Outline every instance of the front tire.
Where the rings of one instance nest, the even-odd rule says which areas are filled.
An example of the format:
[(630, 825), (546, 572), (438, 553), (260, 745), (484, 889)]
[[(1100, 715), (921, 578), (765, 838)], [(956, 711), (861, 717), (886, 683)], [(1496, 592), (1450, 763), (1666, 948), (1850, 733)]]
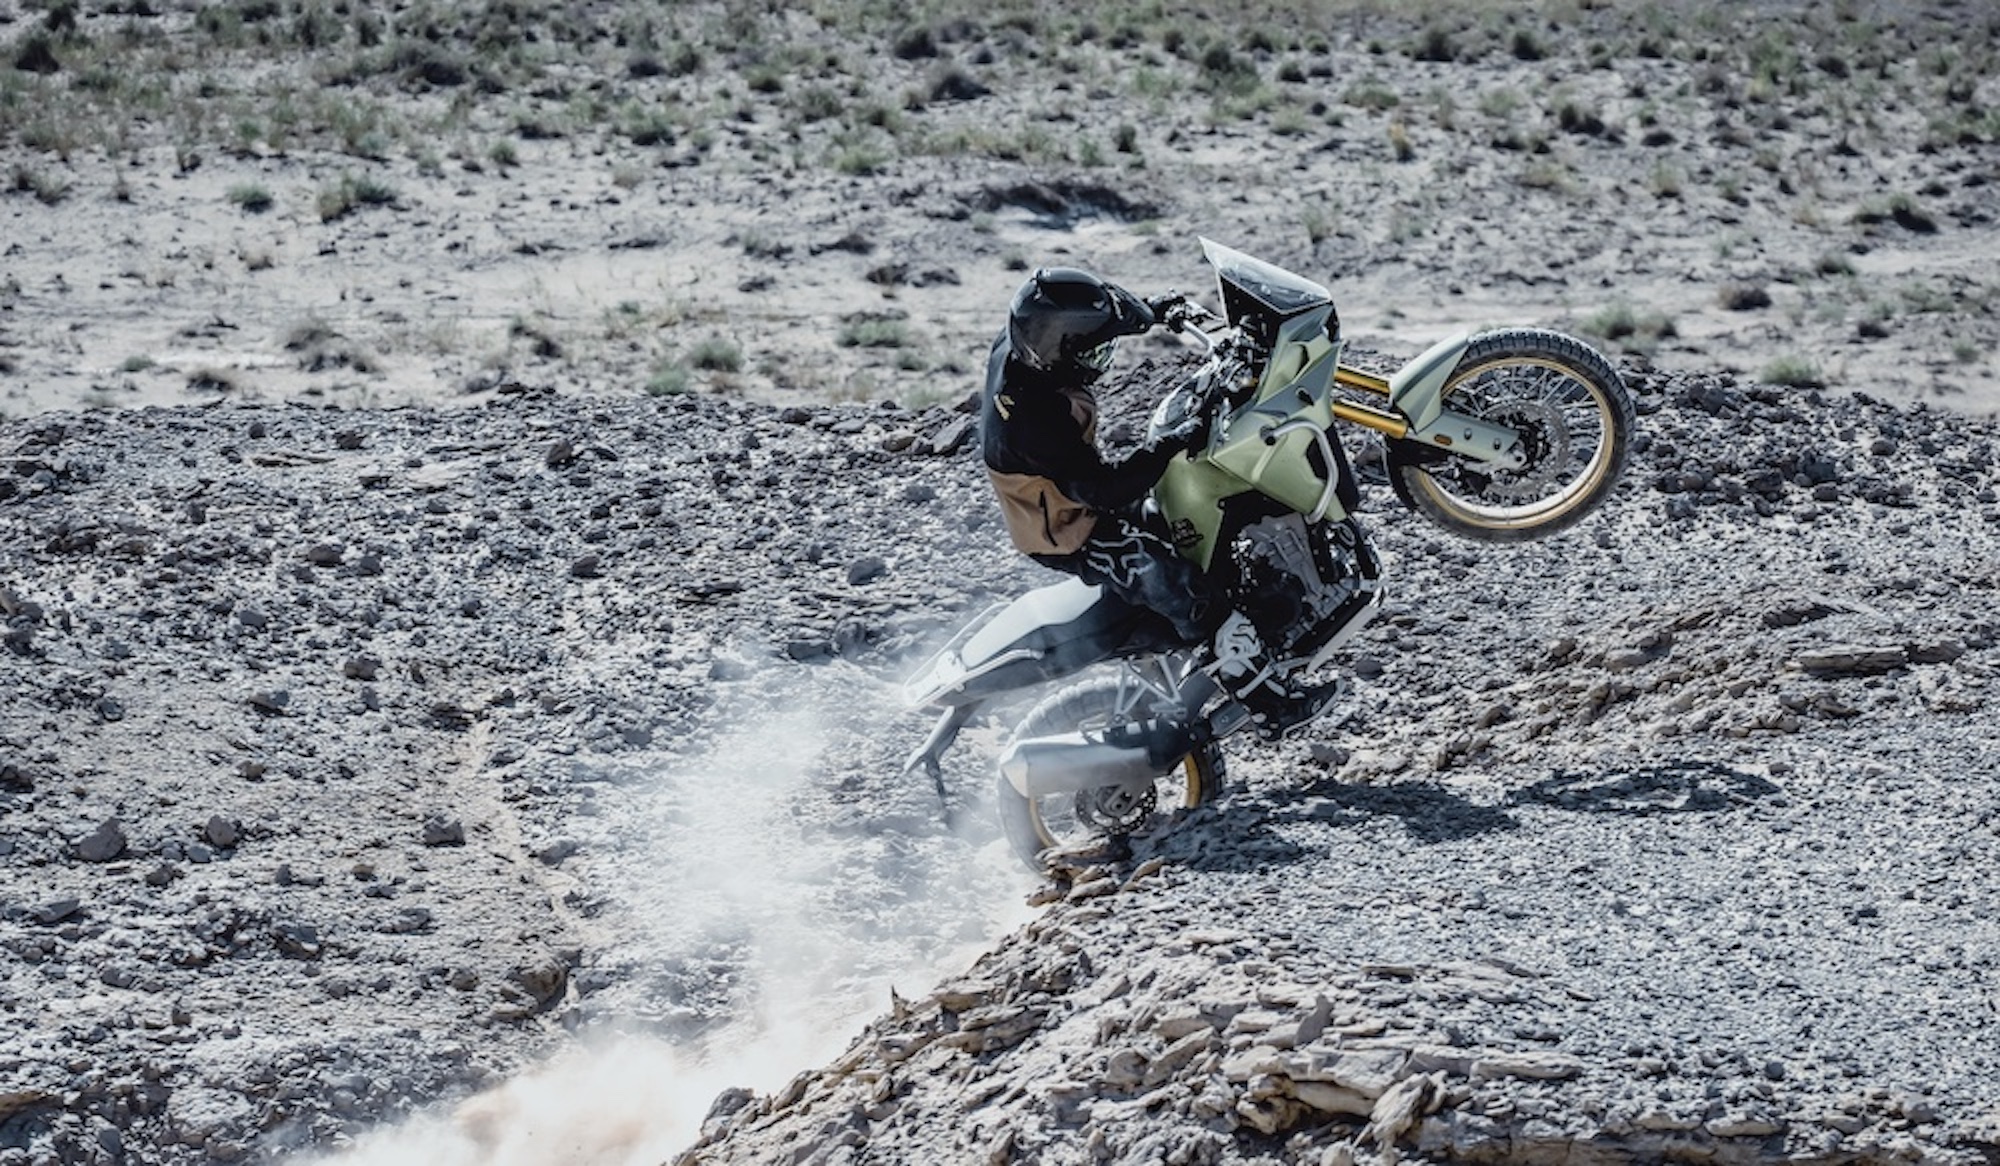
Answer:
[[(997, 779), (997, 800), (1002, 826), (1012, 850), (1031, 870), (1042, 871), (1042, 852), (1053, 848), (1076, 849), (1131, 834), (1162, 805), (1191, 808), (1212, 801), (1220, 793), (1223, 771), (1219, 745), (1212, 743), (1197, 749), (1165, 773), (1138, 798), (1122, 794), (1113, 786), (1036, 798), (1024, 797), (1004, 775)], [(1130, 706), (1131, 689), (1114, 678), (1100, 678), (1064, 687), (1037, 704), (1016, 727), (1009, 741), (1076, 732), (1091, 735), (1145, 715)]]
[(1529, 463), (1520, 470), (1507, 470), (1406, 443), (1390, 443), (1391, 483), (1402, 501), (1435, 523), (1462, 536), (1488, 542), (1515, 542), (1544, 537), (1575, 525), (1606, 499), (1624, 471), (1636, 422), (1633, 401), (1618, 374), (1598, 351), (1571, 337), (1545, 330), (1509, 329), (1474, 336), (1442, 391), (1451, 409), (1520, 430), (1529, 448)]

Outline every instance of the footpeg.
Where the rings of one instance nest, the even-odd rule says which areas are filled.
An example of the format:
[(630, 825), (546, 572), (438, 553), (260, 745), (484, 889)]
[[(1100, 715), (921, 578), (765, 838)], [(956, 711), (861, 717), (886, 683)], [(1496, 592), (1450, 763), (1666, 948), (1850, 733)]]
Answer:
[(1268, 687), (1260, 687), (1244, 697), (1260, 740), (1270, 742), (1281, 740), (1295, 730), (1315, 719), (1345, 688), (1339, 679), (1324, 684), (1288, 692), (1275, 691)]
[(1252, 713), (1241, 701), (1232, 700), (1225, 703), (1210, 715), (1207, 721), (1210, 740), (1220, 740), (1252, 724)]

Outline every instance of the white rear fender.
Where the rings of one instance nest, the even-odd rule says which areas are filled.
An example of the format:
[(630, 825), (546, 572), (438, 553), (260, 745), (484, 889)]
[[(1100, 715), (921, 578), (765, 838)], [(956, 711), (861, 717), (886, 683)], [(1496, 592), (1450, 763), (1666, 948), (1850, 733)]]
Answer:
[(1082, 623), (1103, 596), (1102, 590), (1073, 577), (1026, 593), (1006, 604), (990, 607), (959, 631), (950, 642), (904, 684), (903, 697), (906, 707), (920, 708), (939, 703), (957, 703), (950, 698), (978, 678), (1015, 661), (1039, 659), (1046, 650), (1035, 645), (1046, 629)]

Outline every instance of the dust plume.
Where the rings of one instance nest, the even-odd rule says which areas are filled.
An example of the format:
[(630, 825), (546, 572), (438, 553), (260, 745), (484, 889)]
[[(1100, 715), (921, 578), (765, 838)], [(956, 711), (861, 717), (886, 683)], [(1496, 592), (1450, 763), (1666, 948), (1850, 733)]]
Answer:
[(927, 781), (911, 782), (880, 765), (879, 720), (855, 713), (854, 687), (772, 675), (739, 694), (746, 704), (783, 713), (717, 717), (745, 727), (722, 735), (695, 760), (601, 762), (592, 777), (641, 792), (636, 811), (606, 822), (584, 853), (610, 856), (580, 867), (591, 889), (617, 907), (602, 918), (604, 984), (589, 997), (583, 1014), (594, 1020), (577, 1048), (455, 1107), (364, 1138), (332, 1166), (642, 1166), (656, 1166), (693, 1142), (717, 1097), (731, 1088), (773, 1093), (798, 1072), (831, 1060), (897, 992), (908, 998), (968, 966), (996, 934), (1023, 921), (1022, 876), (994, 839), (944, 828)]

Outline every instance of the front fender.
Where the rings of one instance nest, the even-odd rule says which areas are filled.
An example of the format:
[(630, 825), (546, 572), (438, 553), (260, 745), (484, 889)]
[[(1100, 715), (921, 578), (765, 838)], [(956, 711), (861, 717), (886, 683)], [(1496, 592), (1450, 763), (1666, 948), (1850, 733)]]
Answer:
[(1471, 334), (1461, 332), (1438, 342), (1397, 371), (1389, 380), (1389, 399), (1391, 406), (1408, 419), (1414, 430), (1426, 430), (1436, 422), (1443, 407), (1443, 388), (1469, 344)]

